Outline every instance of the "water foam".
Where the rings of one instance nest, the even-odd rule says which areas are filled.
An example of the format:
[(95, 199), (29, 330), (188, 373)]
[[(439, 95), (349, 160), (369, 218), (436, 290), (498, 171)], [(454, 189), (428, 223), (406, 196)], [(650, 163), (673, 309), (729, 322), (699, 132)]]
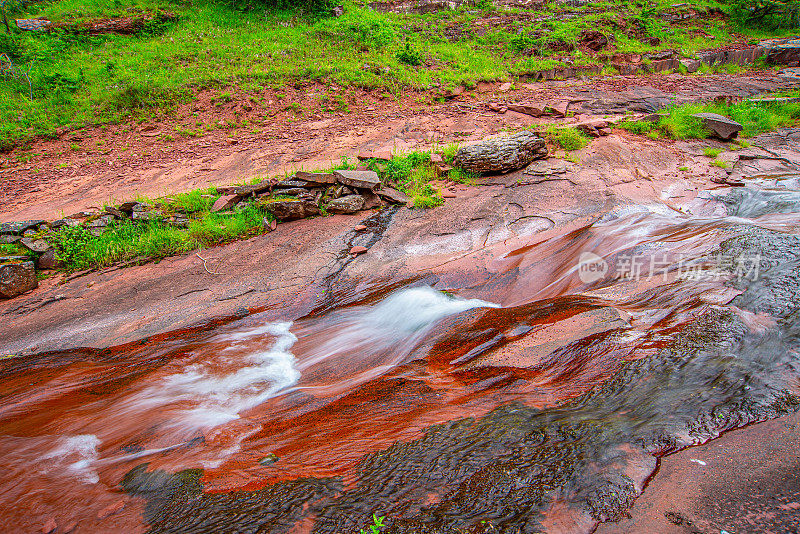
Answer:
[(217, 426), (238, 418), (240, 412), (258, 405), (276, 395), (279, 391), (292, 385), (299, 379), (300, 374), (294, 367), (294, 356), (289, 350), (297, 339), (290, 331), (291, 322), (279, 322), (240, 332), (225, 335), (225, 339), (234, 343), (269, 334), (276, 338), (269, 349), (249, 354), (244, 361), (248, 364), (228, 374), (215, 374), (205, 363), (195, 363), (187, 366), (180, 372), (164, 377), (159, 384), (142, 392), (135, 401), (137, 407), (142, 408), (180, 403), (195, 404), (191, 408), (180, 410), (177, 425), (205, 428)]
[(56, 469), (65, 469), (79, 479), (88, 483), (97, 483), (99, 479), (97, 472), (92, 467), (93, 463), (98, 459), (99, 455), (97, 449), (101, 441), (95, 435), (85, 434), (86, 435), (66, 436), (59, 438), (57, 447), (41, 457), (44, 472), (50, 472)]
[(476, 299), (463, 299), (450, 296), (426, 286), (398, 290), (376, 304), (335, 311), (318, 324), (307, 335), (319, 335), (316, 329), (329, 329), (333, 333), (326, 341), (312, 349), (309, 354), (304, 354), (297, 366), (301, 371), (342, 354), (348, 353), (357, 354), (363, 362), (373, 361), (375, 365), (367, 365), (366, 376), (375, 376), (398, 364), (416, 343), (442, 318), (475, 308), (486, 307), (497, 308), (498, 304)]

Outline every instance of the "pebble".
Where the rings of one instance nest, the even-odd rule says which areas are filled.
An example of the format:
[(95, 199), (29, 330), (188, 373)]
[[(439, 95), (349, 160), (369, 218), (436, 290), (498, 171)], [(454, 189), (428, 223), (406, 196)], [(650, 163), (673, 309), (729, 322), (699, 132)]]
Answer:
[(361, 224), (354, 226), (354, 230), (358, 231), (362, 231), (367, 229), (367, 226), (362, 224)]
[(351, 248), (350, 253), (350, 254), (357, 255), (361, 254), (366, 253), (368, 249), (366, 247), (362, 246), (356, 246)]

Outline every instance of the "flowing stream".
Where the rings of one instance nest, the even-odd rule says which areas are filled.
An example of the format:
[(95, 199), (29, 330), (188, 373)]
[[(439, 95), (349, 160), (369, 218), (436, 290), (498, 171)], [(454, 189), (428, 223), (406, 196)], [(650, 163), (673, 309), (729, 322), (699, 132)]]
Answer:
[(737, 189), (723, 198), (701, 197), (705, 216), (690, 215), (667, 205), (621, 207), (560, 234), (539, 233), (498, 247), (487, 280), (467, 288), (434, 288), (411, 280), (400, 288), (374, 288), (347, 302), (294, 320), (270, 321), (262, 314), (103, 350), (75, 350), (0, 361), (0, 531), (39, 532), (52, 520), (61, 532), (302, 532), (355, 533), (369, 524), (372, 512), (387, 516), (390, 532), (486, 532), (591, 531), (598, 521), (619, 519), (655, 470), (657, 456), (713, 438), (725, 430), (795, 410), (800, 369), (797, 291), (800, 283), (800, 194), (788, 178), (778, 187)]

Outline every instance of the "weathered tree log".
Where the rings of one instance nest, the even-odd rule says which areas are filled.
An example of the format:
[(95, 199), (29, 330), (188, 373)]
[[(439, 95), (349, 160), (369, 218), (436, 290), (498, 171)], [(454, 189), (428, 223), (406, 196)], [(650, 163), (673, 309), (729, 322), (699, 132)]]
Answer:
[(531, 161), (547, 156), (547, 150), (544, 140), (529, 131), (521, 131), (510, 135), (493, 137), (486, 139), (479, 143), (462, 147), (456, 154), (453, 161), (454, 165), (474, 173), (505, 172), (518, 169), (527, 166)]

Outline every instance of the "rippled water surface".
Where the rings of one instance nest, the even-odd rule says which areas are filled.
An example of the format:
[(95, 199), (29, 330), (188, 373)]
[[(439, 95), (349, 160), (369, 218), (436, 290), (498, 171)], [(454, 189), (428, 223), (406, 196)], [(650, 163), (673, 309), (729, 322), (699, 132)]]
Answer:
[[(717, 201), (707, 195), (710, 217), (690, 215), (662, 205), (623, 207), (561, 233), (544, 232), (498, 245), (485, 282), (466, 288), (431, 287), (415, 282), (348, 295), (345, 306), (327, 308), (305, 317), (275, 321), (259, 315), (104, 350), (76, 350), (2, 362), (0, 388), (0, 528), (7, 532), (38, 532), (49, 519), (75, 531), (234, 532), (359, 532), (374, 511), (386, 516), (392, 532), (534, 532), (542, 530), (589, 531), (598, 521), (615, 520), (628, 508), (654, 469), (659, 455), (712, 438), (724, 430), (796, 409), (798, 374), (797, 306), (799, 197), (796, 191), (746, 188)], [(587, 262), (594, 257), (601, 276), (587, 276)]]

